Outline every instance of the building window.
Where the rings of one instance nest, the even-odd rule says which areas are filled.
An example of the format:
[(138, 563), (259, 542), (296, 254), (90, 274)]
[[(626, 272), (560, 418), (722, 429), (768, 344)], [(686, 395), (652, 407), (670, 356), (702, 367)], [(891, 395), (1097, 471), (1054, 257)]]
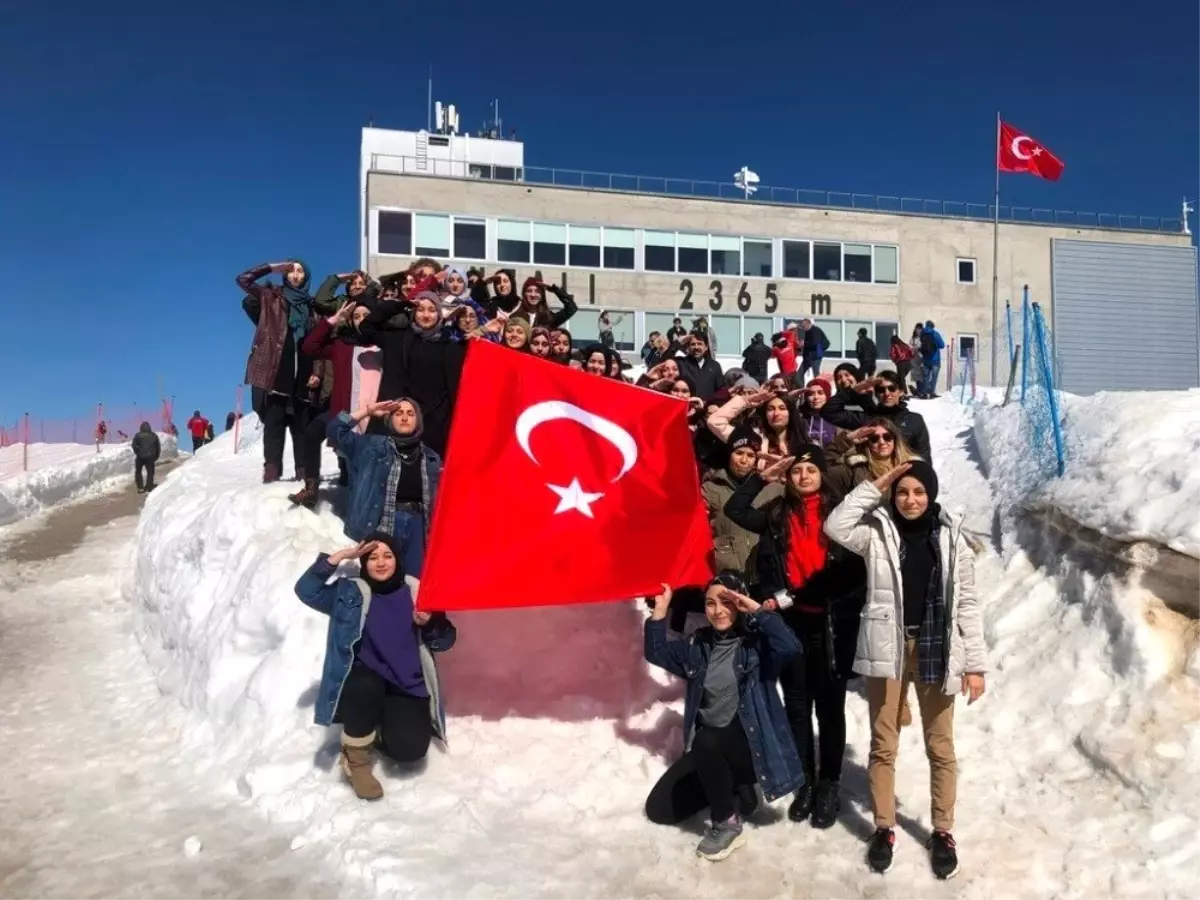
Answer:
[(784, 278), (810, 279), (810, 269), (810, 243), (806, 241), (783, 240), (783, 254)]
[(747, 239), (743, 240), (743, 265), (742, 276), (768, 278), (772, 277), (772, 242), (768, 240)]
[(674, 232), (662, 232), (646, 230), (644, 234), (644, 267), (647, 271), (670, 272), (675, 272), (675, 244), (676, 236)]
[(460, 259), (483, 260), (487, 258), (486, 243), (486, 225), (484, 221), (465, 219), (456, 217), (453, 224), (454, 242), (454, 258)]
[(530, 222), (504, 220), (497, 221), (497, 257), (500, 262), (517, 263), (529, 263), (531, 258), (530, 253)]
[(599, 268), (601, 264), (601, 231), (600, 227), (577, 226), (571, 225), (569, 229), (569, 265), (576, 267)]
[(875, 330), (875, 341), (877, 348), (878, 358), (883, 359), (888, 358), (890, 353), (891, 338), (898, 334), (898, 327), (895, 323), (881, 322), (876, 322), (874, 326)]
[(631, 270), (635, 269), (635, 233), (633, 229), (613, 228), (606, 228), (602, 229), (603, 243), (603, 264), (604, 268)]
[(681, 233), (677, 234), (678, 261), (678, 271), (682, 273), (699, 274), (707, 274), (709, 270), (708, 249), (709, 240), (707, 235)]
[(957, 258), (956, 262), (957, 282), (961, 284), (976, 284), (976, 260), (972, 258)]
[(959, 360), (965, 360), (970, 356), (977, 360), (977, 347), (978, 335), (969, 333), (958, 333), (956, 341), (956, 355)]
[(877, 245), (874, 248), (874, 282), (881, 284), (896, 284), (898, 280), (898, 248), (893, 246)]
[(409, 256), (412, 252), (412, 217), (410, 213), (402, 212), (378, 211), (378, 253), (383, 254), (389, 254)]
[(514, 181), (519, 180), (519, 174), (520, 170), (512, 167), (498, 166), (493, 168), (493, 177), (495, 180)]
[(855, 338), (853, 332), (850, 333), (850, 348), (848, 353), (843, 338), (843, 321), (831, 319), (813, 319), (814, 323), (822, 329), (831, 344), (825, 353), (826, 357), (834, 358), (853, 357)]
[(533, 223), (533, 260), (534, 264), (562, 266), (566, 264), (567, 228), (565, 225), (538, 223)]
[(446, 258), (451, 256), (451, 240), (450, 217), (445, 215), (434, 215), (418, 213), (415, 217), (415, 255), (423, 257)]
[(844, 280), (848, 282), (872, 282), (872, 247), (868, 244), (860, 244), (848, 243), (843, 245), (843, 258)]
[(741, 267), (740, 259), (741, 255), (740, 241), (737, 237), (717, 236), (712, 236), (710, 240), (711, 273), (715, 275), (739, 275)]
[(812, 251), (813, 261), (813, 276), (814, 280), (835, 281), (840, 281), (842, 277), (841, 271), (842, 263), (842, 245), (838, 243), (830, 243), (814, 242)]

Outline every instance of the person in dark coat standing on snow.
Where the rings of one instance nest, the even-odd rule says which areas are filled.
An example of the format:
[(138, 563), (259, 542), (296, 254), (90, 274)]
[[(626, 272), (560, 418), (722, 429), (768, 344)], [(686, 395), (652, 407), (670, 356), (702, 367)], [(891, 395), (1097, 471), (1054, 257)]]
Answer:
[(756, 333), (753, 337), (751, 342), (743, 352), (743, 360), (745, 373), (761, 384), (765, 383), (768, 376), (767, 362), (772, 358), (772, 348), (767, 346), (762, 333)]
[(806, 318), (801, 321), (800, 326), (803, 332), (802, 345), (802, 360), (795, 380), (798, 386), (802, 386), (809, 371), (814, 377), (820, 374), (821, 362), (830, 345), (830, 341), (821, 328)]
[(868, 337), (866, 328), (858, 328), (855, 354), (861, 371), (864, 377), (873, 377), (876, 370), (878, 353), (875, 342)]
[[(303, 367), (299, 346), (312, 328), (312, 299), (307, 290), (311, 272), (304, 263), (294, 260), (257, 266), (237, 276), (236, 282), (246, 295), (242, 307), (256, 327), (245, 376), (246, 383), (253, 387), (254, 409), (262, 422), (264, 457), (263, 483), (273, 483), (282, 477), (283, 452), (297, 388), (304, 389), (311, 372)], [(260, 279), (271, 274), (283, 274), (282, 284), (260, 283)], [(293, 433), (296, 454), (300, 462), (301, 433)]]
[(161, 450), (160, 441), (148, 422), (142, 422), (138, 433), (132, 438), (131, 446), (135, 459), (135, 480), (138, 493), (146, 493), (154, 489), (155, 465), (160, 456)]

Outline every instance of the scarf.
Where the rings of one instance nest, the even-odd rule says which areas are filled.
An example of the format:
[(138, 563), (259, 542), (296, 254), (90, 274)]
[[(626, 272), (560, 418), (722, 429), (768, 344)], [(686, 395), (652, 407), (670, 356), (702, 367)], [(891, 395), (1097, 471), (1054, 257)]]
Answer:
[(802, 588), (812, 576), (824, 567), (827, 559), (827, 539), (824, 533), (820, 513), (821, 495), (817, 493), (802, 498), (799, 504), (791, 508), (787, 513), (788, 547), (785, 569), (789, 587), (794, 590)]
[(292, 287), (285, 273), (283, 280), (282, 291), (287, 304), (288, 320), (289, 327), (297, 344), (311, 331), (311, 313), (313, 299), (307, 290), (310, 277), (310, 271), (307, 265), (301, 261), (293, 259), (289, 261), (300, 264), (304, 271), (304, 279), (299, 288)]
[[(946, 668), (946, 610), (943, 589), (943, 564), (940, 547), (940, 507), (932, 501), (921, 518), (910, 521), (899, 514), (892, 497), (893, 519), (900, 537), (899, 553), (903, 594), (903, 608), (907, 611), (919, 606), (921, 617), (917, 638), (918, 676), (922, 683), (940, 684), (944, 681)], [(912, 625), (906, 617), (906, 626)]]

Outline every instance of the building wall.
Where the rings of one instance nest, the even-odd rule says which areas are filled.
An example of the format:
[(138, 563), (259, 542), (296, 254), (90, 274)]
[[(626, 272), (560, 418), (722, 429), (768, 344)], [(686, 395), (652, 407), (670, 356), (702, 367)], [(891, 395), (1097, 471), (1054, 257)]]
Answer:
[[(978, 335), (979, 380), (989, 381), (993, 225), (982, 221), (554, 187), (370, 172), (367, 177), (367, 208), (454, 213), (578, 224), (702, 232), (771, 238), (801, 238), (893, 244), (899, 246), (899, 277), (896, 285), (772, 278), (630, 272), (606, 269), (568, 269), (541, 273), (551, 281), (565, 280), (582, 308), (618, 307), (681, 312), (680, 316), (721, 313), (796, 318), (820, 312), (841, 319), (895, 320), (906, 337), (916, 322), (932, 318), (947, 339), (963, 333)], [(998, 264), (1001, 317), (1006, 298), (1019, 302), (1023, 285), (1030, 285), (1031, 297), (1051, 312), (1051, 241), (1055, 238), (1187, 246), (1187, 236), (1003, 223), (1000, 227)], [(376, 276), (405, 268), (411, 258), (374, 254), (374, 244), (368, 239), (367, 269)], [(956, 260), (959, 256), (976, 260), (976, 282), (970, 285), (957, 283)], [(721, 284), (722, 304), (718, 311), (712, 298), (714, 280)], [(462, 263), (500, 269), (495, 260), (469, 260)], [(744, 283), (750, 308), (739, 308), (736, 300)], [(517, 266), (519, 279), (534, 273), (536, 266)], [(690, 281), (691, 309), (685, 307)], [(769, 290), (779, 298), (773, 305)]]

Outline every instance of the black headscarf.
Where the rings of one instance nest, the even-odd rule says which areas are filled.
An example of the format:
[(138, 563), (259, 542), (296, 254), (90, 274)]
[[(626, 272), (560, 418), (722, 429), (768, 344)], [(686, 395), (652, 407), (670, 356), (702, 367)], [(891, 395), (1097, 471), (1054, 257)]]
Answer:
[(382, 581), (377, 580), (370, 576), (367, 570), (367, 558), (363, 557), (360, 562), (361, 571), (360, 576), (371, 588), (373, 595), (383, 595), (392, 593), (405, 586), (405, 573), (403, 567), (403, 552), (398, 539), (394, 536), (377, 530), (367, 538), (367, 542), (380, 542), (390, 548), (395, 558), (396, 567), (392, 576)]
[(911, 477), (917, 480), (925, 487), (929, 500), (927, 509), (915, 520), (906, 519), (897, 508), (895, 485), (890, 500), (892, 517), (900, 536), (900, 554), (903, 597), (904, 622), (907, 627), (920, 626), (925, 616), (931, 581), (939, 563), (937, 542), (934, 533), (940, 514), (940, 507), (935, 503), (938, 493), (938, 478), (931, 465), (925, 460), (913, 460), (910, 468), (901, 479)]
[(412, 433), (407, 435), (401, 435), (395, 432), (392, 425), (391, 415), (387, 416), (384, 423), (386, 432), (396, 449), (402, 453), (416, 449), (421, 443), (424, 427), (424, 416), (420, 406), (415, 400), (407, 397), (397, 398), (396, 402), (406, 402), (412, 405), (416, 414), (416, 427)]
[(915, 459), (910, 462), (910, 467), (896, 483), (910, 477), (917, 480), (925, 487), (929, 500), (927, 508), (921, 516), (914, 520), (907, 519), (900, 512), (897, 506), (895, 485), (893, 485), (890, 500), (892, 518), (898, 530), (902, 535), (916, 533), (927, 535), (932, 529), (940, 514), (940, 507), (936, 502), (939, 490), (938, 476), (928, 461)]

